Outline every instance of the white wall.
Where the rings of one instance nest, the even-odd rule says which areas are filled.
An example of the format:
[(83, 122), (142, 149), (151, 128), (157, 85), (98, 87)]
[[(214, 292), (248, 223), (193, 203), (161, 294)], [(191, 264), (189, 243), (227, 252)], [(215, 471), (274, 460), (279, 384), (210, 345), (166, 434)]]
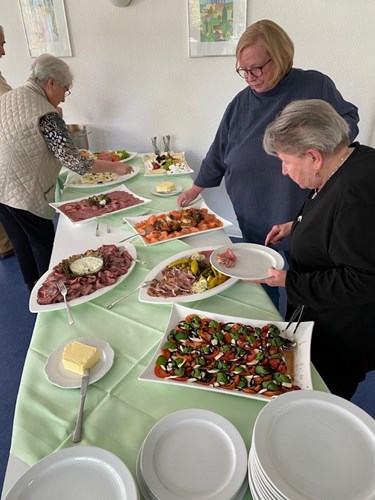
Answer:
[[(225, 107), (235, 94), (243, 88), (244, 82), (235, 74), (235, 57), (188, 58), (188, 0), (133, 0), (127, 8), (116, 7), (107, 0), (65, 0), (65, 7), (74, 57), (65, 59), (74, 71), (75, 78), (72, 94), (63, 106), (66, 123), (83, 123), (91, 133), (88, 137), (92, 148), (125, 148), (142, 153), (151, 149), (150, 136), (170, 134), (174, 150), (185, 151), (190, 165), (197, 170), (212, 140)], [(343, 96), (359, 107), (361, 119), (359, 140), (364, 143), (375, 142), (372, 132), (375, 116), (375, 0), (248, 0), (248, 24), (260, 19), (269, 18), (280, 24), (296, 43), (295, 66), (320, 70), (332, 77)], [(0, 60), (0, 69), (10, 84), (16, 86), (25, 83), (32, 60), (28, 53), (18, 2), (14, 0), (1, 0), (0, 24), (5, 28), (7, 56)], [(205, 197), (211, 207), (224, 216), (234, 219), (233, 210), (221, 187), (205, 191)]]

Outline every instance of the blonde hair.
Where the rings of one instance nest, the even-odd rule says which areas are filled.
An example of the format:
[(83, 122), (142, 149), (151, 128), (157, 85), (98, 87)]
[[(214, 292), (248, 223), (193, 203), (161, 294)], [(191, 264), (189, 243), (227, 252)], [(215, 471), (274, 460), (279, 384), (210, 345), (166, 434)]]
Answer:
[(248, 27), (239, 40), (236, 49), (236, 66), (239, 67), (239, 57), (244, 49), (257, 43), (263, 46), (267, 51), (274, 64), (275, 70), (275, 74), (271, 82), (272, 87), (277, 84), (293, 66), (294, 50), (294, 45), (291, 39), (285, 31), (278, 25), (274, 22), (266, 19), (256, 22)]

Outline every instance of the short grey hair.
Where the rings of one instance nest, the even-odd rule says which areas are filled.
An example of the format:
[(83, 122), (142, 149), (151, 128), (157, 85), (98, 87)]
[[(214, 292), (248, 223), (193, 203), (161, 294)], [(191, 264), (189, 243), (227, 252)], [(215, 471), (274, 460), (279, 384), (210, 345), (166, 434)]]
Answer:
[(0, 24), (0, 33), (4, 34), (4, 29)]
[(336, 111), (331, 105), (324, 101), (316, 99), (309, 99), (307, 100), (296, 100), (287, 105), (278, 117), (271, 123), (267, 126), (263, 140), (263, 147), (268, 154), (275, 156), (281, 152), (294, 155), (302, 155), (309, 149), (315, 149), (323, 153), (334, 153), (341, 145), (349, 145), (349, 127), (347, 123)]
[(49, 54), (42, 54), (32, 63), (29, 78), (30, 80), (42, 85), (46, 84), (49, 78), (54, 78), (59, 85), (70, 87), (73, 80), (73, 75), (68, 65), (61, 59)]

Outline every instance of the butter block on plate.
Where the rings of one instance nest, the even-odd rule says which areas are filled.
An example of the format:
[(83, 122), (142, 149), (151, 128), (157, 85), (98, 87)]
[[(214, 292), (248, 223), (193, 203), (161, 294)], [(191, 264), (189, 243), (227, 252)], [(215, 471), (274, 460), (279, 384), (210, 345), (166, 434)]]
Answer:
[(76, 341), (72, 341), (64, 347), (62, 358), (62, 362), (65, 369), (82, 375), (84, 374), (86, 370), (92, 368), (98, 361), (100, 356), (100, 352), (96, 347), (92, 346)]
[(176, 190), (176, 185), (172, 182), (168, 181), (164, 181), (156, 185), (156, 192), (161, 193), (168, 193), (172, 192)]

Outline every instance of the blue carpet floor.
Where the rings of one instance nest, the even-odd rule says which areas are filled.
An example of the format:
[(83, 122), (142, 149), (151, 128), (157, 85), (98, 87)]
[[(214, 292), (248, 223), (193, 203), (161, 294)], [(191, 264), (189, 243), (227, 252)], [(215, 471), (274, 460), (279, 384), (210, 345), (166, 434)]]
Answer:
[[(0, 312), (1, 323), (0, 332), (0, 366), (1, 370), (0, 395), (0, 490), (1, 492), (9, 452), (15, 404), (25, 357), (31, 337), (35, 321), (36, 315), (29, 312), (28, 307), (29, 294), (23, 282), (16, 257), (15, 256), (0, 261), (0, 285), (1, 289)], [(366, 411), (375, 418), (375, 372), (371, 372), (359, 387), (352, 400), (357, 405)]]

